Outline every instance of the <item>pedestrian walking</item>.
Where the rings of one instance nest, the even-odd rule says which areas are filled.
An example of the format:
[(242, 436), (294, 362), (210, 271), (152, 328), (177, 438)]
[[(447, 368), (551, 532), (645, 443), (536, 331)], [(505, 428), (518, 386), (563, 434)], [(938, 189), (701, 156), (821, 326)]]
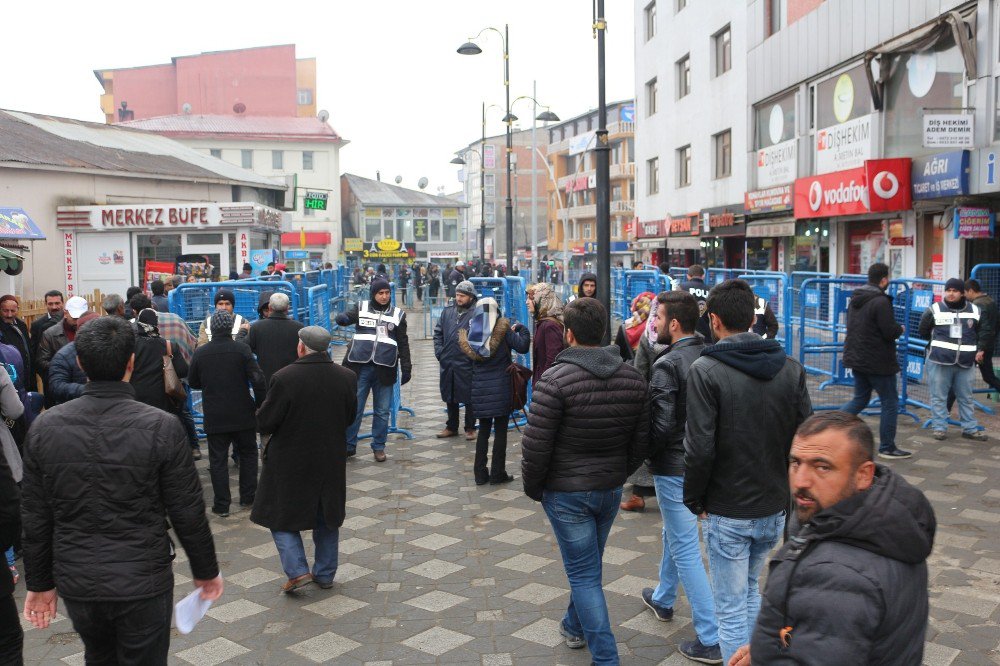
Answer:
[(101, 306), (107, 316), (116, 316), (125, 319), (125, 301), (121, 295), (111, 293), (104, 296), (101, 303)]
[(410, 273), (405, 264), (400, 266), (398, 276), (398, 284), (400, 292), (400, 299), (403, 305), (405, 306), (409, 305), (408, 290), (410, 279)]
[(425, 269), (423, 266), (419, 266), (415, 263), (412, 270), (413, 280), (413, 285), (415, 289), (416, 297), (418, 301), (422, 302), (423, 292), (423, 286), (425, 282)]
[[(47, 329), (61, 322), (64, 310), (64, 301), (62, 293), (57, 290), (50, 290), (44, 294), (45, 310), (44, 314), (34, 319), (30, 328), (30, 356), (33, 360), (38, 358), (38, 348), (44, 333)], [(37, 364), (33, 363), (32, 372), (34, 373), (27, 382), (28, 390), (36, 390), (37, 384), (36, 375), (41, 376), (44, 391), (44, 387), (47, 380), (44, 372), (40, 372)]]
[(463, 261), (457, 261), (453, 270), (449, 273), (446, 289), (446, 295), (450, 298), (454, 297), (456, 286), (467, 279), (465, 272), (465, 265)]
[[(970, 279), (965, 282), (966, 290), (966, 298), (974, 303), (980, 309), (979, 334), (977, 349), (983, 352), (982, 361), (977, 362), (981, 377), (992, 390), (1000, 392), (1000, 380), (996, 377), (993, 364), (993, 356), (995, 352), (998, 329), (998, 310), (997, 305), (993, 298), (984, 292), (978, 280)], [(949, 415), (955, 400), (954, 393), (949, 393), (947, 408)]]
[[(63, 404), (82, 395), (88, 381), (87, 376), (78, 362), (76, 347), (73, 341), (60, 348), (52, 359), (48, 372), (49, 382), (50, 398), (53, 405)], [(87, 323), (100, 317), (92, 312), (87, 312), (77, 320), (77, 332)]]
[(227, 310), (219, 310), (212, 316), (210, 327), (211, 340), (195, 350), (188, 373), (188, 381), (191, 388), (202, 390), (203, 428), (207, 438), (211, 479), (214, 497), (212, 512), (222, 518), (230, 514), (231, 498), (227, 460), (231, 443), (239, 460), (239, 504), (243, 507), (252, 506), (256, 494), (258, 464), (255, 411), (264, 400), (266, 388), (263, 375), (248, 346), (233, 339), (234, 315)]
[(602, 585), (602, 559), (607, 539), (620, 506), (623, 481), (638, 468), (647, 453), (649, 417), (646, 383), (634, 368), (623, 362), (616, 349), (600, 347), (606, 329), (607, 311), (597, 299), (579, 298), (564, 308), (564, 319), (569, 349), (563, 351), (533, 391), (523, 443), (522, 471), (525, 494), (542, 503), (558, 544), (571, 591), (569, 606), (559, 626), (569, 648), (589, 647), (594, 664), (619, 664), (619, 658)]
[(25, 378), (33, 376), (30, 338), (27, 325), (19, 316), (19, 301), (14, 295), (0, 295), (0, 341), (16, 348), (22, 359), (24, 374), (19, 383), (28, 390), (35, 390)]
[(597, 284), (597, 277), (595, 273), (589, 272), (584, 272), (581, 275), (577, 288), (577, 294), (571, 295), (569, 301), (571, 302), (579, 297), (585, 297), (596, 298)]
[[(511, 364), (511, 350), (523, 354), (529, 352), (531, 341), (530, 332), (523, 324), (513, 323), (503, 316), (497, 303), (492, 297), (479, 300), (467, 327), (458, 329), (459, 345), (462, 351), (472, 362), (471, 387), (470, 399), (474, 415), (479, 425), (473, 469), (476, 485), (509, 483), (514, 478), (505, 469), (507, 429), (511, 408), (511, 380), (508, 370)], [(487, 457), (491, 432), (494, 440), (489, 465)]]
[(776, 339), (778, 333), (780, 329), (777, 319), (767, 299), (759, 296), (755, 296), (755, 312), (754, 323), (749, 330), (763, 338)]
[(680, 283), (679, 288), (695, 297), (699, 304), (701, 316), (697, 330), (707, 341), (711, 340), (712, 331), (706, 309), (709, 289), (704, 280), (705, 272), (704, 268), (698, 264), (693, 264), (687, 268), (686, 280)]
[(167, 357), (178, 379), (187, 378), (189, 366), (179, 351), (175, 354), (172, 344), (161, 336), (158, 327), (158, 318), (162, 314), (151, 308), (139, 311), (135, 324), (136, 328), (135, 355), (132, 374), (129, 382), (135, 392), (136, 400), (180, 417), (180, 412), (183, 406), (181, 402), (166, 393), (164, 378), (164, 364)]
[[(25, 407), (18, 392), (4, 365), (0, 364), (0, 417), (8, 423), (18, 420), (24, 415)], [(22, 450), (21, 442), (15, 441), (14, 428), (0, 428), (0, 461), (8, 463), (9, 471), (16, 483), (20, 483), (23, 475)], [(5, 552), (7, 566), (15, 586), (19, 580), (19, 574), (16, 566), (15, 543), (20, 547), (19, 528), (8, 545), (0, 544), (0, 551)], [(0, 607), (4, 606), (3, 601), (6, 573), (0, 571)], [(3, 630), (0, 628), (0, 656), (4, 650)], [(4, 498), (0, 491), (0, 502), (10, 498)], [(12, 501), (17, 507), (19, 496)], [(4, 482), (0, 478), (0, 486)]]
[(632, 301), (630, 308), (631, 316), (622, 323), (616, 335), (615, 343), (618, 347), (623, 361), (629, 362), (633, 360), (641, 338), (646, 333), (646, 323), (656, 297), (654, 293), (646, 291), (639, 294)]
[(662, 553), (657, 586), (641, 590), (641, 599), (659, 621), (672, 621), (679, 586), (683, 585), (691, 611), (696, 638), (681, 643), (677, 650), (688, 658), (705, 663), (722, 663), (714, 601), (701, 554), (697, 517), (687, 510), (683, 502), (684, 472), (684, 439), (687, 411), (687, 377), (690, 367), (705, 349), (705, 341), (695, 331), (700, 316), (697, 300), (684, 291), (661, 292), (657, 298), (658, 343), (664, 345), (664, 351), (658, 355), (652, 367), (650, 385), (650, 431), (649, 460), (662, 522)]
[[(86, 300), (78, 296), (69, 299), (66, 303), (63, 316), (60, 321), (60, 325), (53, 325), (45, 330), (38, 345), (38, 351), (34, 364), (38, 372), (47, 383), (50, 363), (56, 352), (64, 346), (75, 339), (77, 327), (77, 320), (90, 310)], [(54, 405), (50, 395), (46, 394), (45, 404), (48, 408)]]
[(440, 276), (440, 269), (438, 265), (432, 264), (430, 268), (429, 295), (432, 305), (437, 303), (437, 299), (439, 294), (441, 281)]
[(473, 313), (478, 295), (471, 281), (462, 281), (456, 288), (454, 303), (444, 308), (435, 327), (433, 336), (435, 357), (439, 364), (440, 374), (439, 387), (442, 400), (446, 403), (447, 417), (445, 428), (435, 436), (440, 439), (458, 436), (460, 406), (465, 405), (464, 431), (466, 440), (470, 441), (476, 438), (476, 422), (471, 402), (472, 361), (459, 347), (459, 330), (467, 328)]
[(903, 333), (903, 327), (895, 321), (891, 297), (885, 293), (889, 283), (889, 267), (883, 263), (875, 263), (869, 267), (867, 284), (854, 290), (849, 303), (846, 320), (847, 328), (844, 344), (843, 364), (852, 370), (854, 385), (854, 397), (840, 409), (846, 413), (858, 414), (868, 407), (873, 389), (878, 394), (880, 406), (879, 457), (887, 459), (909, 458), (913, 453), (898, 448), (895, 443), (898, 408), (898, 398), (896, 376), (899, 372), (897, 340)]
[(646, 321), (644, 334), (640, 338), (632, 363), (644, 378), (649, 382), (652, 363), (668, 346), (659, 342), (658, 323), (658, 301), (654, 301), (651, 305), (649, 315)]
[(214, 297), (215, 312), (209, 314), (201, 324), (197, 338), (198, 347), (206, 344), (212, 340), (213, 332), (211, 326), (214, 314), (220, 311), (225, 311), (233, 314), (233, 323), (232, 330), (226, 335), (239, 342), (244, 342), (249, 332), (249, 323), (241, 315), (234, 313), (235, 303), (235, 296), (233, 291), (227, 288), (219, 288)]
[(246, 338), (246, 343), (255, 354), (267, 384), (275, 372), (295, 361), (298, 357), (297, 348), (300, 340), (298, 334), (303, 327), (303, 323), (289, 318), (290, 301), (287, 295), (279, 292), (271, 294), (267, 301), (267, 316), (255, 322), (250, 328)]
[[(346, 493), (346, 430), (355, 418), (357, 377), (353, 372), (332, 362), (327, 350), (331, 340), (330, 333), (320, 326), (309, 326), (297, 330), (297, 360), (275, 372), (270, 381), (267, 396), (257, 413), (258, 430), (270, 438), (264, 449), (258, 496), (250, 517), (252, 522), (270, 529), (287, 579), (281, 590), (287, 593), (313, 582), (325, 589), (332, 587), (338, 564), (338, 531), (344, 521)], [(300, 533), (311, 529), (315, 549), (314, 562), (311, 573)]]
[(921, 339), (930, 340), (927, 350), (927, 369), (930, 379), (933, 438), (940, 441), (947, 438), (948, 413), (946, 407), (949, 394), (954, 394), (957, 400), (962, 437), (976, 441), (986, 441), (987, 437), (980, 429), (975, 415), (972, 389), (975, 364), (985, 361), (985, 341), (981, 341), (979, 331), (981, 311), (978, 306), (965, 297), (965, 282), (957, 278), (947, 280), (942, 301), (933, 303), (923, 314), (919, 323), (918, 335)]
[(795, 504), (787, 542), (772, 559), (762, 605), (750, 645), (739, 652), (736, 664), (748, 666), (752, 657), (753, 664), (805, 663), (834, 666), (849, 664), (922, 664), (929, 610), (927, 559), (932, 550), (937, 522), (931, 505), (923, 493), (890, 468), (874, 463), (874, 438), (868, 426), (856, 416), (840, 412), (825, 412), (809, 419), (798, 429), (789, 458), (788, 478)]
[(383, 276), (372, 280), (369, 300), (361, 302), (358, 307), (337, 316), (336, 323), (341, 326), (355, 325), (355, 335), (349, 345), (342, 364), (356, 373), (358, 380), (356, 417), (347, 432), (347, 457), (355, 455), (360, 427), (369, 393), (373, 397), (372, 449), (375, 462), (384, 462), (387, 458), (385, 451), (394, 386), (398, 377), (402, 386), (410, 381), (412, 368), (405, 313), (401, 308), (392, 306), (390, 284)]
[(545, 283), (539, 283), (533, 286), (528, 302), (528, 308), (535, 320), (535, 330), (532, 353), (532, 381), (536, 385), (546, 370), (554, 363), (556, 358), (566, 347), (564, 339), (564, 327), (562, 319), (564, 306), (561, 300), (555, 292), (552, 285)]
[(758, 580), (767, 553), (780, 541), (788, 505), (787, 458), (796, 429), (812, 412), (804, 370), (798, 362), (786, 356), (779, 342), (749, 332), (754, 316), (754, 294), (745, 280), (727, 280), (711, 290), (706, 304), (715, 344), (706, 348), (687, 373), (684, 502), (690, 511), (705, 520), (708, 556), (723, 660), (727, 663), (738, 648), (747, 643), (760, 603)]
[[(0, 663), (21, 666), (23, 662), (23, 631), (19, 621), (17, 607), (13, 594), (19, 578), (16, 568), (8, 559), (9, 567), (0, 567)], [(5, 455), (0, 455), (0, 550), (13, 554), (13, 547), (20, 537), (21, 529), (20, 509), (21, 501), (20, 493), (12, 470), (12, 466)]]
[(167, 664), (174, 584), (172, 530), (186, 554), (194, 582), (204, 600), (217, 600), (223, 591), (212, 535), (206, 520), (201, 486), (181, 426), (173, 416), (136, 401), (129, 383), (135, 339), (131, 325), (116, 317), (103, 317), (82, 327), (75, 339), (79, 361), (91, 379), (82, 397), (46, 411), (36, 419), (26, 441), (22, 508), (27, 592), (23, 617), (37, 628), (47, 628), (56, 617), (58, 597), (63, 599), (66, 612), (84, 644), (86, 663)]

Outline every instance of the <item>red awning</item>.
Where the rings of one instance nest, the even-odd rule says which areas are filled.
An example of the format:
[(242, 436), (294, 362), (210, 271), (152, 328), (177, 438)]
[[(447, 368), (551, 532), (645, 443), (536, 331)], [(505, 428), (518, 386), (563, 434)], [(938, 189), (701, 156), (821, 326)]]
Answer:
[[(321, 246), (331, 244), (331, 234), (328, 232), (305, 232), (305, 245), (310, 246)], [(293, 246), (298, 247), (300, 244), (301, 232), (288, 232), (281, 234), (280, 242), (282, 246)]]

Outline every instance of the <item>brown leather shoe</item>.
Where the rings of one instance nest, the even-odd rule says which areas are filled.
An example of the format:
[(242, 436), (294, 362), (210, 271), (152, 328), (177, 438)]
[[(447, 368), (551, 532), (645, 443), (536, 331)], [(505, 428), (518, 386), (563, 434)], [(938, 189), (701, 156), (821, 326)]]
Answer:
[(281, 588), (282, 592), (289, 593), (313, 582), (313, 577), (311, 573), (307, 573), (293, 579), (289, 579)]
[(384, 451), (374, 451), (374, 457), (375, 461), (380, 463), (386, 461), (387, 457)]
[(621, 510), (625, 511), (642, 512), (645, 508), (645, 502), (643, 498), (634, 494), (626, 500), (620, 503)]
[(459, 434), (457, 432), (445, 429), (440, 432), (436, 434), (436, 438), (441, 439), (455, 437)]
[(477, 430), (466, 430), (465, 433), (465, 439), (468, 441), (472, 441), (476, 440), (477, 436)]

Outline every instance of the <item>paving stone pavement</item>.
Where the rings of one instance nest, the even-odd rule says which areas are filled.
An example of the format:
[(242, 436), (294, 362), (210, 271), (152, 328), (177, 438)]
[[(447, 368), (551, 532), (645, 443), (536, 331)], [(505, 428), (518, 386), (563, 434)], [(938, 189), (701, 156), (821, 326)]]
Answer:
[[(400, 425), (414, 430), (413, 441), (390, 436), (388, 462), (377, 465), (363, 445), (348, 467), (347, 519), (340, 535), (340, 566), (332, 590), (310, 586), (293, 596), (279, 593), (283, 577), (270, 533), (250, 522), (246, 511), (211, 520), (227, 592), (189, 636), (173, 635), (170, 663), (209, 666), (217, 664), (334, 664), (377, 666), (415, 664), (538, 665), (589, 665), (588, 650), (569, 650), (562, 644), (557, 627), (568, 600), (568, 589), (557, 547), (541, 507), (523, 495), (519, 480), (504, 486), (474, 486), (471, 469), (473, 444), (462, 439), (436, 440), (433, 435), (443, 426), (444, 415), (437, 388), (437, 367), (429, 341), (414, 341), (415, 379), (403, 389), (404, 405), (414, 408), (418, 417), (401, 416)], [(931, 498), (938, 517), (938, 535), (931, 561), (931, 610), (924, 663), (934, 666), (1000, 663), (1000, 442), (993, 436), (986, 445), (953, 438), (940, 444), (901, 418), (899, 444), (916, 452), (911, 460), (892, 463)], [(673, 623), (658, 623), (637, 597), (642, 587), (655, 585), (660, 553), (660, 522), (654, 499), (641, 514), (619, 514), (605, 554), (604, 583), (623, 664), (672, 666), (691, 663), (675, 652), (678, 641), (693, 637), (688, 606), (681, 596)], [(62, 617), (45, 631), (25, 627), (25, 659), (32, 664), (84, 664), (82, 646), (67, 619)], [(177, 559), (175, 601), (190, 592), (190, 573), (182, 552)], [(511, 432), (508, 470), (519, 476), (520, 434)], [(208, 490), (207, 459), (196, 463)], [(16, 594), (21, 607), (25, 586), (20, 583)]]

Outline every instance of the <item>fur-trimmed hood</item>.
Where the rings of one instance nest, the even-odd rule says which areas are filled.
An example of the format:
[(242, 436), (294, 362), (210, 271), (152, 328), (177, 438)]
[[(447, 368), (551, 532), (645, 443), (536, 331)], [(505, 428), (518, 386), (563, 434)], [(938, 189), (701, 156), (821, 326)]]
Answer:
[[(490, 337), (488, 346), (491, 356), (495, 355), (511, 326), (509, 319), (501, 317), (497, 321), (493, 329)], [(475, 362), (480, 362), (488, 360), (472, 349), (468, 339), (468, 329), (464, 327), (458, 330), (458, 338), (459, 346), (463, 353)]]

